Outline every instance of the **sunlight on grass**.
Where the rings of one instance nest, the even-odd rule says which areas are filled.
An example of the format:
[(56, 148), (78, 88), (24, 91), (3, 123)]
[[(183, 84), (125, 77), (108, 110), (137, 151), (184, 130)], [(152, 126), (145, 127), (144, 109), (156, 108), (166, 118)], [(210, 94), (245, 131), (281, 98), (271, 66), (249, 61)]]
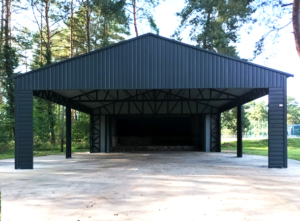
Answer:
[[(34, 152), (34, 156), (38, 156), (55, 155), (65, 154), (65, 151), (66, 147), (64, 144), (64, 150), (62, 153), (60, 150), (60, 146), (59, 144), (53, 145), (49, 144), (45, 144), (38, 147), (35, 146), (34, 149), (33, 154)], [(13, 158), (15, 157), (14, 148), (14, 144), (11, 144), (2, 149), (1, 147), (2, 151), (0, 151), (0, 159), (6, 159)], [(89, 150), (89, 143), (87, 142), (83, 142), (81, 143), (72, 143), (72, 152), (88, 152)]]
[[(246, 154), (268, 156), (268, 140), (266, 139), (264, 140), (243, 140), (243, 153)], [(300, 160), (300, 139), (294, 138), (290, 138), (292, 139), (288, 139), (288, 158), (291, 159)], [(221, 146), (222, 150), (227, 150), (236, 151), (237, 144), (236, 140), (232, 142), (222, 142)]]

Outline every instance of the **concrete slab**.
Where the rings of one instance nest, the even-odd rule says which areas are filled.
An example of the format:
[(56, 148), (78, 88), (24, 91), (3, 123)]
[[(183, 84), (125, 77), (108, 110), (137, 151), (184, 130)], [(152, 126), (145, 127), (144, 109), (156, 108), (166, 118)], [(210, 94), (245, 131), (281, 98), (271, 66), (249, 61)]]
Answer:
[(35, 170), (13, 170), (14, 164), (13, 160), (0, 160), (0, 178), (2, 189), (2, 221), (35, 221), (62, 220), (66, 221), (131, 220), (202, 220), (239, 220), (261, 220), (265, 221), (300, 220), (300, 161), (289, 160), (289, 169), (267, 169), (267, 157), (246, 155), (242, 158), (237, 158), (231, 153), (172, 152), (162, 152), (158, 153), (125, 153), (91, 154), (87, 153), (73, 154), (73, 158), (66, 160), (62, 155), (39, 157), (34, 158)]

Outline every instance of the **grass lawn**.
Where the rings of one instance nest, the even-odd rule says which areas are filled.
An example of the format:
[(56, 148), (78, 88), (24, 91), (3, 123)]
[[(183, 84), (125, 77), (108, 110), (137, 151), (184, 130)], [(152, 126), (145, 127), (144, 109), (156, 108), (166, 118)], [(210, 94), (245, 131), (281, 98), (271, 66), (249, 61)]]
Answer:
[[(41, 156), (52, 155), (65, 154), (65, 149), (66, 147), (64, 145), (64, 152), (61, 152), (60, 149), (60, 145), (56, 144), (57, 145), (46, 144), (44, 145), (39, 146), (41, 147), (34, 147), (34, 156)], [(14, 152), (14, 148), (12, 144), (11, 144), (6, 147), (4, 148), (5, 147), (0, 148), (0, 159), (6, 159), (13, 158), (15, 157)], [(72, 152), (86, 152), (90, 150), (89, 147), (89, 143), (85, 142), (81, 143), (72, 143)]]
[[(243, 140), (243, 153), (246, 154), (268, 156), (268, 140)], [(288, 158), (291, 159), (300, 160), (300, 139), (294, 138), (290, 138), (292, 139), (288, 139)], [(237, 147), (237, 143), (238, 142), (235, 141), (231, 142), (222, 142), (221, 146), (222, 150), (232, 150), (236, 151)]]

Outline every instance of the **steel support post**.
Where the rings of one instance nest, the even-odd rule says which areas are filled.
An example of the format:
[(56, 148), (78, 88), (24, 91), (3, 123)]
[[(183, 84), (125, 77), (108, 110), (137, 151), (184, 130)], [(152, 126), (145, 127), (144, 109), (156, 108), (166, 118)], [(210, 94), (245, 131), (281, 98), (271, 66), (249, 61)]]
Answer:
[(71, 158), (71, 107), (72, 106), (68, 105), (66, 107), (66, 158)]
[(237, 107), (237, 157), (242, 157), (243, 153), (241, 152), (243, 152), (242, 135), (242, 105), (239, 104)]

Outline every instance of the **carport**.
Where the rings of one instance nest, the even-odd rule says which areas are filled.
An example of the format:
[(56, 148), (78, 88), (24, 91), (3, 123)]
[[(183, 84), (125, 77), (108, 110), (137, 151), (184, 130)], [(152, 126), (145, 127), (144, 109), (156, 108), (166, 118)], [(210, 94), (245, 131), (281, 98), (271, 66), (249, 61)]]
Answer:
[(14, 77), (15, 83), (15, 138), (15, 169), (33, 169), (33, 95), (66, 106), (66, 157), (71, 159), (71, 109), (81, 111), (90, 115), (91, 129), (90, 152), (133, 151), (186, 150), (214, 152), (221, 152), (221, 132), (220, 113), (237, 106), (238, 133), (237, 157), (242, 157), (242, 105), (250, 101), (269, 94), (269, 160), (268, 164), (270, 168), (287, 168), (287, 102), (286, 98), (287, 78), (293, 75), (206, 50), (152, 34), (147, 34), (69, 59)]

